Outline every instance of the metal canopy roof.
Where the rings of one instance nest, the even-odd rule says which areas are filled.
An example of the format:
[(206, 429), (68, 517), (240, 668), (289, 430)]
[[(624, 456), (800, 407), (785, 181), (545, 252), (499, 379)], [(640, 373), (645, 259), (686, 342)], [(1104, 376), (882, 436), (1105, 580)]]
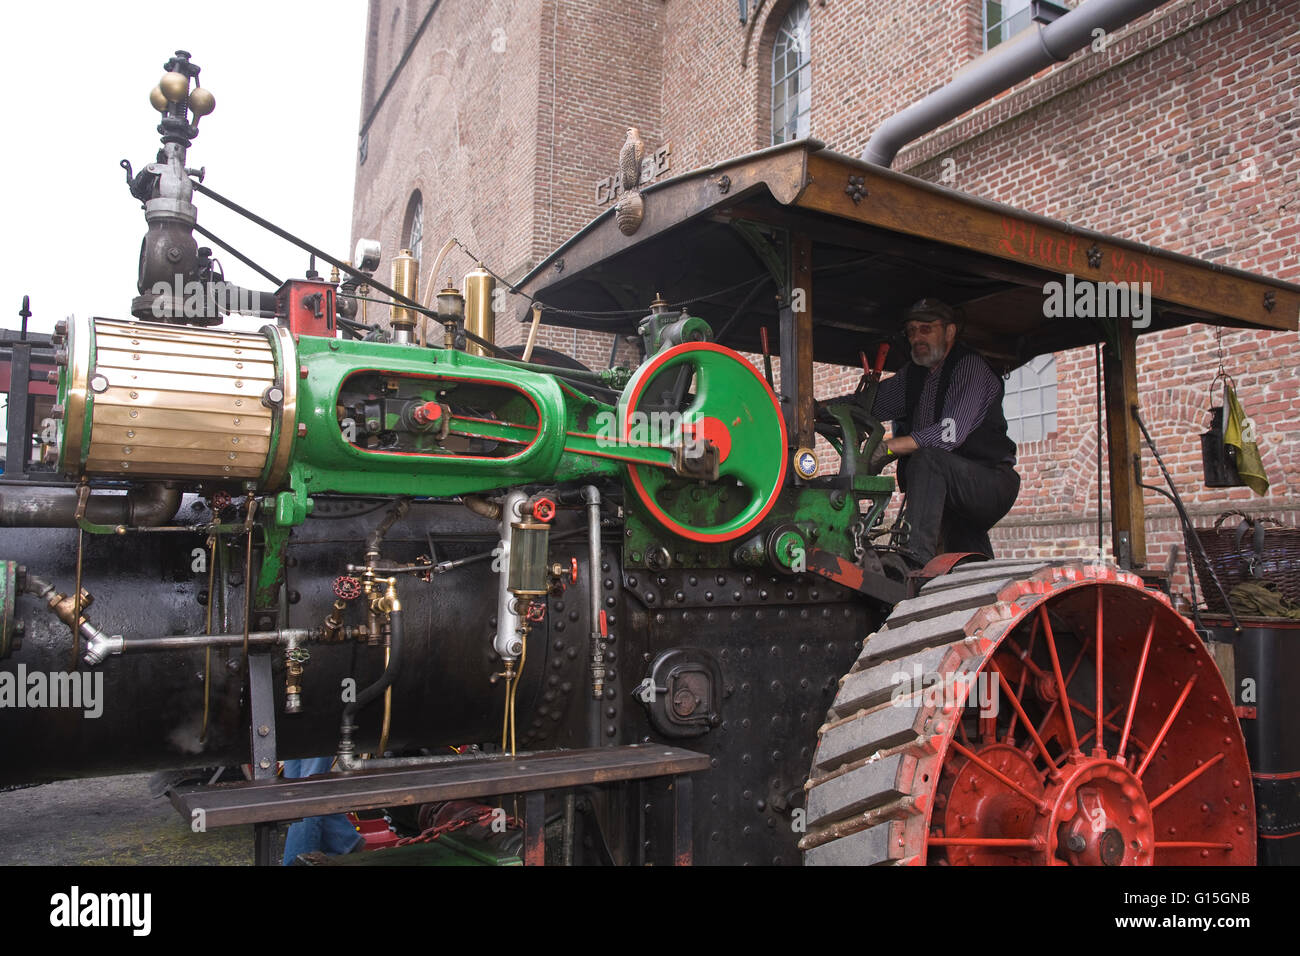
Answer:
[[(519, 283), (521, 289), (545, 304), (544, 323), (631, 335), (656, 294), (711, 323), (722, 345), (758, 352), (760, 327), (776, 333), (778, 280), (784, 280), (790, 237), (802, 233), (812, 239), (812, 279), (809, 297), (816, 361), (856, 365), (858, 350), (901, 334), (901, 310), (920, 297), (939, 297), (962, 309), (964, 340), (1006, 370), (1038, 354), (1089, 344), (1104, 338), (1099, 322), (1086, 318), (1045, 317), (1044, 284), (1067, 276), (1098, 282), (1151, 282), (1154, 301), (1150, 324), (1138, 334), (1198, 322), (1241, 328), (1296, 331), (1300, 324), (1300, 287), (1095, 232), (966, 195), (829, 151), (813, 139), (777, 146), (642, 188), (645, 218), (631, 237), (620, 232), (612, 206), (561, 246)], [(893, 349), (891, 368), (902, 362), (906, 349)]]

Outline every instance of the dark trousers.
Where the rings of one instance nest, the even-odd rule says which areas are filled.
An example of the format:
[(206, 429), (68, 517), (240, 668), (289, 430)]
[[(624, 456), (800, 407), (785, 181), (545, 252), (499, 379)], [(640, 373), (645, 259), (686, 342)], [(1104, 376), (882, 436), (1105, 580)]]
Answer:
[(1011, 465), (988, 466), (939, 449), (922, 448), (907, 457), (905, 481), (907, 519), (911, 529), (907, 547), (921, 562), (928, 562), (938, 551), (941, 537), (945, 552), (977, 552), (994, 556), (987, 531), (1011, 509), (1018, 495), (1020, 478)]

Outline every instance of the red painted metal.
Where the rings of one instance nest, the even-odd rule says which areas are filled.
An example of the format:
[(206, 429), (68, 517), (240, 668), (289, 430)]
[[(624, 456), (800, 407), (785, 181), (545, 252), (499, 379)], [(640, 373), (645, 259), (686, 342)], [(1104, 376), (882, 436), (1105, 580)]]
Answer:
[[(55, 370), (55, 366), (43, 363), (32, 362), (31, 367), (31, 373), (33, 377), (28, 386), (29, 395), (57, 396), (57, 386), (49, 383), (46, 377)], [(11, 391), (11, 364), (7, 358), (0, 360), (0, 392), (7, 394)]]
[(1016, 713), (1024, 723), (1027, 731), (1042, 755), (1054, 767), (1055, 761), (1043, 741), (1026, 714), (1022, 704), (1017, 696), (1011, 692), (1010, 686), (1001, 670), (994, 663), (990, 662), (998, 680), (1003, 693), (1008, 694)]
[(732, 446), (731, 432), (723, 421), (713, 416), (706, 416), (698, 421), (684, 423), (682, 427), (683, 434), (687, 439), (697, 441), (710, 441), (717, 447), (719, 463), (725, 462), (730, 455)]
[(949, 573), (960, 564), (970, 560), (986, 561), (987, 556), (977, 552), (950, 552), (934, 556), (919, 572), (915, 572), (917, 577), (929, 580)]
[(1139, 659), (1136, 675), (1133, 684), (1133, 689), (1123, 730), (1117, 750), (1117, 759), (1124, 759), (1134, 716), (1136, 710), (1143, 678), (1155, 629), (1155, 616), (1153, 612), (1150, 620), (1144, 641), (1142, 653)]
[(1184, 688), (1181, 694), (1158, 733), (1150, 750), (1137, 770), (1138, 778), (1142, 776), (1164, 740), (1197, 680), (1197, 675), (1193, 675)]
[(878, 376), (883, 373), (885, 363), (890, 347), (889, 343), (881, 343), (878, 347), (876, 357), (871, 370)]
[(328, 282), (304, 279), (287, 280), (276, 293), (276, 316), (283, 320), (293, 334), (335, 338), (336, 289)]
[(353, 600), (360, 596), (362, 589), (361, 581), (357, 578), (349, 576), (338, 576), (333, 583), (333, 591), (338, 598), (348, 601)]
[(1103, 697), (1104, 693), (1104, 673), (1103, 664), (1104, 640), (1102, 589), (1096, 588), (1096, 624), (1094, 636), (1096, 644), (1095, 663), (1096, 702), (1095, 715), (1095, 731), (1097, 743), (1093, 754), (1097, 756), (1105, 756), (1104, 743), (1103, 721), (1105, 710)]
[(359, 832), (366, 842), (361, 849), (369, 851), (397, 845), (399, 838), (387, 819), (381, 816), (373, 819), (360, 818), (354, 813), (347, 813), (347, 818)]
[[(937, 864), (1142, 865), (1253, 864), (1256, 851), (1250, 767), (1231, 699), (1205, 646), (1162, 596), (1145, 590), (1139, 579), (1115, 568), (1078, 567), (1048, 568), (1000, 592), (995, 608), (974, 612), (966, 633), (982, 643), (978, 676), (994, 680), (1007, 706), (998, 708), (996, 743), (973, 743), (968, 728), (982, 728), (989, 716), (968, 695), (956, 712), (935, 707), (936, 733), (907, 769), (907, 811), (893, 825), (899, 861)], [(937, 670), (970, 673), (970, 664), (952, 652)], [(1068, 715), (1076, 710), (1092, 724), (1080, 739)], [(1074, 657), (1068, 676), (1061, 669), (1061, 653)], [(1079, 702), (1095, 697), (1096, 709)]]
[(439, 421), (444, 413), (441, 404), (436, 401), (428, 401), (416, 408), (413, 413), (413, 417), (416, 423), (423, 425)]
[[(1065, 681), (1060, 667), (1059, 656), (1049, 618), (1047, 614), (1045, 604), (1040, 604), (1039, 608), (1042, 620), (1046, 641), (1059, 694), (1062, 699), (1069, 701), (1068, 685)], [(1080, 751), (1070, 706), (1066, 706), (1061, 709), (1069, 736), (1071, 754)]]
[(1175, 784), (1161, 793), (1158, 797), (1151, 801), (1151, 808), (1155, 808), (1180, 791), (1188, 784), (1225, 758), (1225, 753), (1219, 752)]

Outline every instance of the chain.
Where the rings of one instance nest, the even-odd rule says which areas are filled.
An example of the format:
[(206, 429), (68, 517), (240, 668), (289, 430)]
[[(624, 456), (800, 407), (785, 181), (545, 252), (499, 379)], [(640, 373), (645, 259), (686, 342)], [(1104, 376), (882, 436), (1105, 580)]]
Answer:
[(855, 563), (860, 565), (867, 551), (866, 539), (868, 535), (868, 530), (864, 521), (860, 518), (853, 522), (851, 529), (853, 541), (853, 559)]
[[(487, 807), (475, 816), (462, 818), (428, 828), (417, 836), (399, 839), (393, 846), (397, 847), (431, 842), (443, 836), (456, 831), (491, 821), (498, 809)], [(521, 828), (522, 824), (514, 816), (506, 816), (505, 820), (507, 828)]]

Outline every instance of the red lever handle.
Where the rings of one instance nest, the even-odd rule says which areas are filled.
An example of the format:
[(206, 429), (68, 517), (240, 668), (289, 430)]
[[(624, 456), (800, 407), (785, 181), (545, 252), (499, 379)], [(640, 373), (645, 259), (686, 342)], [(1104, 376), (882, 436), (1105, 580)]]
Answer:
[(888, 343), (881, 343), (878, 348), (874, 365), (872, 370), (878, 375), (882, 373), (890, 347)]

